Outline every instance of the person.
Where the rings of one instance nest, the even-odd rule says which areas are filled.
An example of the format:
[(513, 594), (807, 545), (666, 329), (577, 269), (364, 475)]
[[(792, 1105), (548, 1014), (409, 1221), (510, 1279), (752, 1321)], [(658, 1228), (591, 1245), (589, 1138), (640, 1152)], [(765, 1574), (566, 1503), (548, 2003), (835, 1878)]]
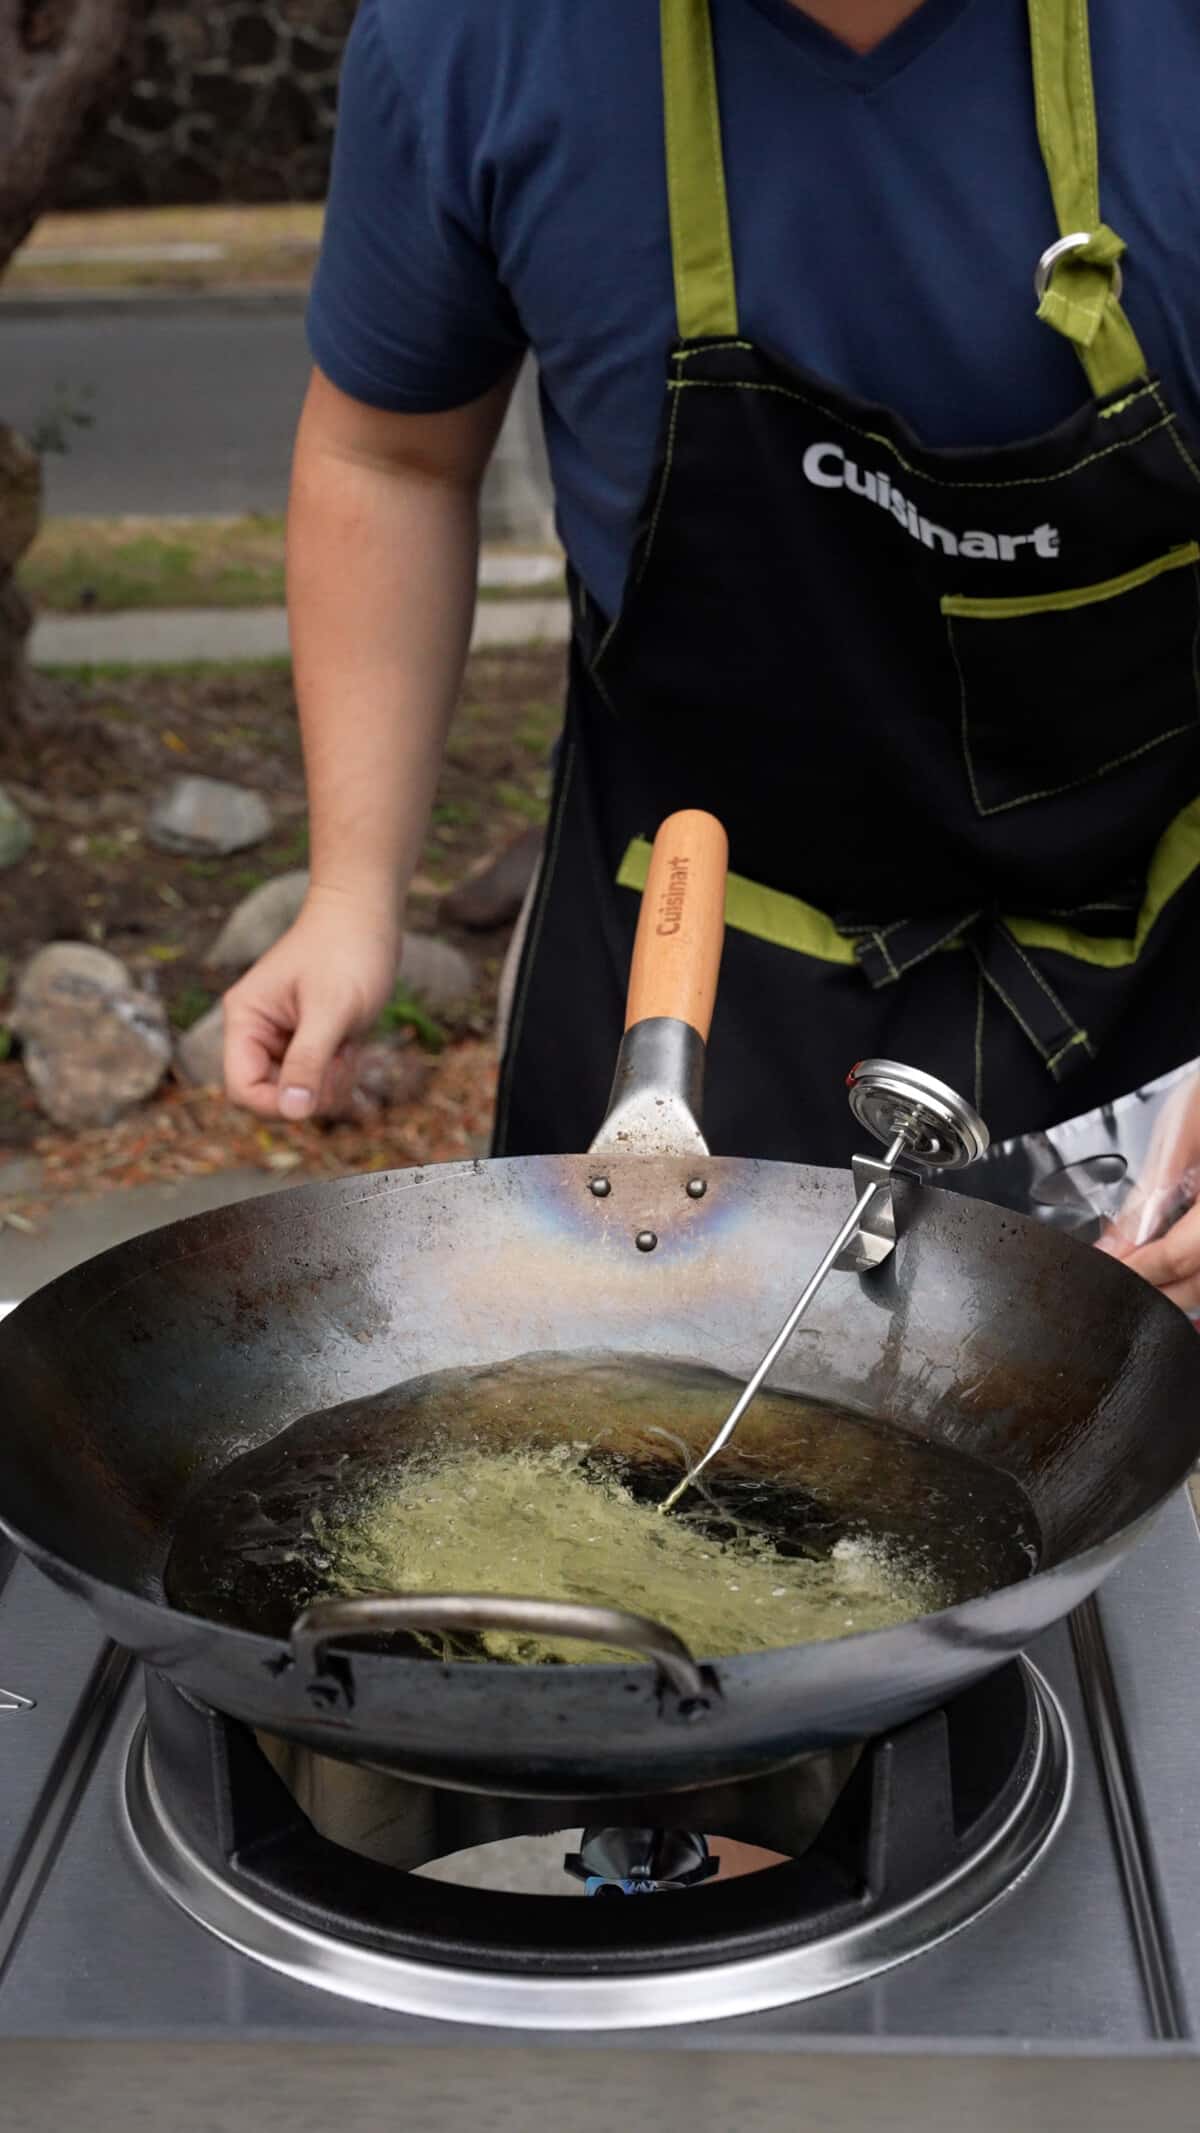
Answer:
[[(266, 1117), (301, 1118), (325, 1107), (393, 981), (406, 887), (417, 859), (470, 636), (480, 484), (521, 360), (536, 358), (573, 610), (569, 692), (545, 855), (524, 929), (501, 1080), (494, 1146), (506, 1153), (585, 1149), (605, 1109), (648, 838), (677, 807), (710, 808), (730, 832), (728, 935), (709, 1055), (706, 1128), (717, 1152), (844, 1163), (861, 1141), (845, 1104), (844, 1074), (857, 1057), (885, 1052), (961, 1088), (1001, 1137), (1051, 1127), (1200, 1055), (1200, 668), (1200, 214), (1196, 194), (1200, 11), (1184, 0), (899, 0), (364, 0), (347, 51), (326, 232), (309, 314), (315, 370), (299, 429), (289, 523), (290, 607), (312, 816), (312, 884), (298, 924), (228, 996), (227, 1082), (233, 1097)], [(1134, 1263), (1183, 1301), (1200, 1298), (1200, 1212)]]

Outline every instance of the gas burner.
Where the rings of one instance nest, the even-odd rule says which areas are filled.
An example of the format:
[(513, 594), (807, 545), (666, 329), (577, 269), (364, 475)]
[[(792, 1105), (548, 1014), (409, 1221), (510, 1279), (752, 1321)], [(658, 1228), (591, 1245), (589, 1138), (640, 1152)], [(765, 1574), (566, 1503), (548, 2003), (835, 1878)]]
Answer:
[[(1042, 1674), (1021, 1660), (927, 1716), (861, 1747), (803, 1760), (744, 1784), (651, 1799), (519, 1800), (436, 1789), (264, 1740), (150, 1677), (145, 1728), (137, 1729), (126, 1765), (126, 1808), (136, 1843), (155, 1880), (185, 1912), (230, 1946), (295, 1979), (371, 2005), (453, 2021), (534, 2031), (648, 2028), (769, 2010), (846, 1987), (937, 1945), (988, 1909), (1028, 1872), (1055, 1835), (1071, 1791), (1072, 1755), (1062, 1710)], [(576, 1902), (463, 1884), (454, 1859), (486, 1843), (552, 1836), (566, 1894), (580, 1892), (579, 1866), (643, 1864), (636, 1872), (590, 1873), (611, 1894), (662, 1859), (682, 1867), (658, 1902)], [(722, 1838), (785, 1855), (784, 1863), (729, 1879), (705, 1877), (702, 1830), (719, 1858)]]

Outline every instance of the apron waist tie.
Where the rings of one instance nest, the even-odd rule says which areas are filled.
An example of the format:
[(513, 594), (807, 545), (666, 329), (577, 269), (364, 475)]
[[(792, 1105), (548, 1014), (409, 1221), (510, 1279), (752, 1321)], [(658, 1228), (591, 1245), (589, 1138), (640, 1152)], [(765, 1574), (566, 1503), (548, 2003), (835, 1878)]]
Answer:
[(1050, 1075), (1058, 1082), (1095, 1056), (1091, 1038), (1076, 1022), (1042, 970), (1000, 917), (982, 909), (960, 913), (949, 921), (944, 915), (928, 919), (899, 920), (878, 928), (839, 927), (845, 934), (854, 934), (855, 956), (873, 990), (896, 983), (903, 975), (939, 951), (955, 945), (965, 946), (975, 959), (980, 975), (1037, 1051)]

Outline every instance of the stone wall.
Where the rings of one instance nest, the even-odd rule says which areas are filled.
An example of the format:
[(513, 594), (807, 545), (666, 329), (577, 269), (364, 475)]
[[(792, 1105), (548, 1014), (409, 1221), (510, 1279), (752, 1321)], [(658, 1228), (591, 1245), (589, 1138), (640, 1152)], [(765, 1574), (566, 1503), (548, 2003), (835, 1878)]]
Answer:
[(138, 76), (120, 111), (92, 133), (77, 156), (56, 204), (72, 208), (231, 201), (240, 202), (321, 199), (326, 184), (342, 48), (355, 10), (355, 0), (149, 0), (144, 52)]

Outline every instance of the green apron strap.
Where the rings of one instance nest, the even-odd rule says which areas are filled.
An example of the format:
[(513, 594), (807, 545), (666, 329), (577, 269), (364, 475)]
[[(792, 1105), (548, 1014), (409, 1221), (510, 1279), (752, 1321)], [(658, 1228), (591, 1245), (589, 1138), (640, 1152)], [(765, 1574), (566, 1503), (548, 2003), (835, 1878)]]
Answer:
[(1107, 398), (1148, 376), (1146, 361), (1117, 296), (1117, 263), (1126, 246), (1100, 219), (1098, 143), (1086, 0), (1028, 0), (1038, 132), (1061, 237), (1084, 234), (1088, 241), (1056, 262), (1039, 305), (1037, 316), (1073, 342), (1097, 398)]
[(681, 340), (737, 335), (738, 323), (733, 257), (730, 237), (712, 31), (708, 0), (660, 0), (660, 18), (667, 173), (678, 329)]

